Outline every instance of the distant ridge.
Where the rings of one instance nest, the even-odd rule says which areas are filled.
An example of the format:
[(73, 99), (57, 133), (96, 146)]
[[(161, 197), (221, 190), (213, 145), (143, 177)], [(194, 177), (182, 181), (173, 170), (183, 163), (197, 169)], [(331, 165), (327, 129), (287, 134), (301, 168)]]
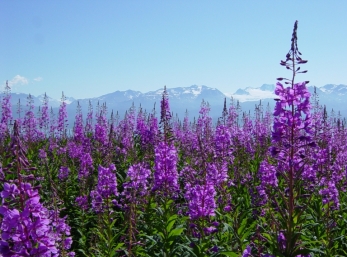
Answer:
[[(255, 105), (261, 100), (263, 105), (268, 105), (272, 110), (274, 106), (274, 98), (277, 96), (274, 94), (275, 84), (264, 84), (259, 87), (253, 87), (241, 88), (232, 93), (223, 93), (216, 88), (208, 87), (204, 85), (194, 85), (186, 87), (167, 88), (171, 110), (181, 118), (183, 118), (187, 110), (190, 118), (199, 116), (200, 105), (203, 100), (209, 103), (211, 108), (210, 115), (216, 121), (221, 115), (223, 108), (224, 99), (227, 98), (227, 102), (229, 107), (232, 97), (234, 104), (238, 101), (243, 111), (253, 113)], [(97, 105), (101, 106), (105, 102), (109, 113), (114, 112), (121, 116), (132, 106), (136, 108), (140, 107), (148, 112), (156, 112), (158, 116), (160, 109), (160, 101), (162, 97), (163, 88), (157, 90), (144, 93), (132, 90), (118, 91), (97, 97), (86, 99), (75, 99), (71, 97), (66, 97), (66, 101), (69, 118), (69, 122), (73, 123), (76, 111), (77, 101), (80, 105), (85, 118), (90, 103), (93, 107), (94, 114), (98, 110)], [(347, 117), (347, 106), (345, 103), (347, 99), (347, 85), (339, 84), (341, 85), (328, 84), (316, 89), (320, 105), (326, 105), (329, 112), (333, 109), (337, 113), (339, 110), (343, 117)], [(16, 113), (16, 106), (20, 98), (23, 114), (26, 109), (27, 94), (19, 93), (12, 93), (11, 101), (13, 108), (13, 113)], [(49, 106), (53, 108), (55, 114), (61, 103), (61, 100), (49, 98)], [(32, 96), (36, 107), (43, 105), (44, 95), (37, 96), (39, 97)], [(309, 86), (308, 88), (312, 95), (314, 91), (314, 86)]]

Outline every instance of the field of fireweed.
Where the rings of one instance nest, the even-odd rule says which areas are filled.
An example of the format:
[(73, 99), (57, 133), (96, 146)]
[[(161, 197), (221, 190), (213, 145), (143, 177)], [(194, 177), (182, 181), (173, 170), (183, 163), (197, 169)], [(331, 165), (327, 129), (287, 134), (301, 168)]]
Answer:
[(316, 96), (311, 97), (306, 88), (308, 81), (295, 83), (296, 74), (301, 73), (299, 65), (308, 62), (302, 59), (297, 44), (297, 22), (295, 22), (290, 50), (281, 65), (292, 71), (291, 79), (279, 78), (275, 91), (278, 97), (274, 111), (259, 104), (253, 114), (243, 113), (236, 103), (226, 104), (216, 125), (212, 124), (208, 103), (202, 102), (199, 117), (190, 123), (187, 115), (183, 122), (172, 117), (167, 94), (164, 89), (159, 114), (130, 108), (123, 119), (113, 115), (108, 116), (106, 105), (99, 106), (95, 111), (91, 106), (87, 118), (83, 118), (78, 105), (73, 131), (67, 134), (66, 105), (63, 99), (57, 116), (49, 111), (48, 97), (38, 114), (34, 115), (34, 103), (29, 96), (23, 117), (13, 121), (11, 110), (10, 88), (7, 87), (2, 99), (2, 112), (0, 128), (0, 233), (0, 256), (229, 256), (347, 256), (346, 234), (347, 220), (346, 168), (347, 164), (347, 132), (344, 122), (336, 116), (329, 117)]

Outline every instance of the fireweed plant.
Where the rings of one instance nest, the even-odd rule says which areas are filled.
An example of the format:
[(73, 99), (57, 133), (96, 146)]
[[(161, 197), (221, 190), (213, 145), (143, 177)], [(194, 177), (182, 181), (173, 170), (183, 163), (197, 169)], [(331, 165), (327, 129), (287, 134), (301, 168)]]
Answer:
[(2, 200), (0, 208), (0, 214), (2, 214), (0, 248), (0, 253), (4, 256), (75, 256), (75, 252), (68, 252), (72, 243), (72, 239), (70, 235), (70, 228), (65, 222), (67, 217), (60, 217), (60, 211), (56, 204), (57, 199), (54, 197), (51, 211), (40, 203), (40, 196), (38, 192), (39, 186), (34, 186), (29, 182), (36, 180), (35, 176), (29, 172), (35, 170), (30, 164), (26, 156), (27, 152), (21, 141), (16, 121), (14, 125), (12, 141), (10, 147), (6, 165), (4, 169), (6, 175), (2, 179), (4, 183), (2, 191), (0, 193)]
[(82, 113), (82, 108), (78, 103), (72, 130), (68, 132), (67, 105), (63, 95), (59, 111), (53, 112), (46, 95), (42, 105), (35, 112), (33, 98), (29, 97), (26, 103), (17, 103), (17, 115), (12, 115), (11, 90), (7, 83), (1, 99), (0, 155), (0, 256), (165, 256), (200, 257), (204, 256), (285, 257), (347, 256), (346, 224), (347, 220), (347, 136), (346, 121), (336, 112), (330, 114), (326, 107), (320, 105), (317, 92), (311, 96), (306, 86), (309, 81), (297, 82), (297, 73), (306, 73), (299, 68), (306, 63), (298, 49), (297, 24), (295, 21), (290, 50), (281, 64), (293, 73), (289, 79), (279, 78), (275, 91), (277, 97), (274, 111), (260, 101), (252, 112), (243, 112), (238, 101), (225, 99), (220, 119), (213, 125), (208, 102), (202, 101), (197, 119), (190, 119), (189, 110), (182, 121), (170, 112), (169, 91), (164, 88), (159, 108), (148, 111), (132, 105), (123, 117), (108, 109), (104, 102), (93, 107), (90, 101), (86, 118)]
[(308, 218), (306, 214), (307, 208), (317, 187), (317, 176), (316, 171), (313, 166), (313, 156), (316, 151), (317, 145), (313, 137), (314, 133), (310, 110), (310, 94), (305, 86), (309, 81), (295, 83), (295, 78), (298, 73), (305, 73), (308, 71), (300, 71), (299, 65), (308, 62), (300, 57), (301, 54), (298, 49), (297, 42), (297, 30), (298, 22), (296, 21), (293, 29), (291, 48), (287, 55), (285, 61), (281, 61), (281, 65), (292, 71), (292, 79), (278, 78), (279, 82), (283, 80), (289, 86), (285, 88), (280, 82), (276, 84), (275, 94), (278, 96), (275, 107), (273, 128), (272, 135), (272, 145), (269, 150), (269, 155), (261, 162), (259, 170), (259, 175), (261, 182), (258, 188), (267, 202), (264, 206), (265, 212), (265, 216), (269, 218), (269, 225), (272, 231), (269, 234), (271, 238), (272, 248), (272, 253), (276, 256), (297, 256), (301, 254), (306, 254), (310, 252), (302, 241), (302, 234), (303, 226), (307, 221)]
[[(311, 256), (313, 251), (308, 248), (308, 242), (305, 242), (307, 226), (312, 218), (309, 214), (309, 205), (317, 194), (322, 196), (324, 206), (321, 211), (325, 211), (326, 207), (331, 211), (339, 209), (338, 191), (335, 184), (338, 180), (324, 174), (326, 171), (317, 169), (317, 158), (321, 152), (315, 137), (314, 125), (311, 113), (310, 94), (305, 86), (309, 81), (295, 83), (295, 78), (298, 73), (304, 73), (308, 71), (300, 71), (300, 65), (308, 62), (302, 59), (297, 44), (297, 34), (298, 22), (295, 21), (291, 46), (285, 61), (281, 61), (281, 65), (292, 71), (292, 79), (280, 78), (276, 80), (283, 81), (289, 86), (285, 88), (279, 81), (276, 86), (275, 93), (278, 97), (276, 102), (272, 135), (272, 145), (269, 149), (269, 154), (266, 159), (261, 162), (258, 174), (262, 183), (257, 187), (268, 203), (264, 204), (265, 215), (268, 219), (271, 232), (265, 233), (271, 249), (271, 253), (275, 256)], [(326, 253), (330, 253), (330, 249), (327, 249)], [(331, 242), (330, 238), (326, 239)]]
[(9, 131), (8, 132), (9, 126), (7, 126), (11, 123), (12, 117), (11, 98), (11, 89), (9, 85), (8, 86), (8, 81), (6, 81), (5, 91), (3, 96), (2, 97), (2, 102), (1, 107), (2, 113), (1, 117), (0, 130), (0, 135), (1, 139), (3, 139), (8, 135)]

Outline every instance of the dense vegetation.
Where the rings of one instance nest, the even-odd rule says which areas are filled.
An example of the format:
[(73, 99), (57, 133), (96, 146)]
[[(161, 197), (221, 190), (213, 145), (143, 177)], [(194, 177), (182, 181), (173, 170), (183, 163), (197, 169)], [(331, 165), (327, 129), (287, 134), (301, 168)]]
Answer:
[(258, 104), (253, 115), (244, 113), (231, 101), (229, 108), (226, 103), (217, 124), (213, 125), (209, 113), (208, 103), (202, 102), (199, 117), (190, 123), (187, 115), (183, 122), (172, 117), (165, 89), (163, 95), (158, 119), (155, 108), (151, 113), (131, 107), (122, 120), (112, 113), (109, 120), (106, 105), (98, 106), (94, 113), (91, 107), (85, 120), (78, 105), (73, 131), (68, 134), (64, 98), (57, 116), (49, 112), (48, 98), (36, 116), (33, 112), (34, 104), (29, 96), (24, 116), (12, 122), (10, 91), (8, 86), (2, 98), (2, 112), (0, 128), (0, 233), (0, 253), (4, 256), (252, 256), (347, 256), (346, 234), (347, 220), (347, 177), (347, 129), (339, 117), (328, 117), (315, 94), (311, 99), (306, 87), (308, 81), (295, 83), (294, 79), (300, 71), (299, 65), (308, 62), (303, 60), (297, 46), (297, 22), (295, 22), (290, 50), (281, 65), (292, 71), (292, 79), (277, 78), (289, 87), (286, 88), (278, 81), (275, 92), (278, 97), (274, 112)]

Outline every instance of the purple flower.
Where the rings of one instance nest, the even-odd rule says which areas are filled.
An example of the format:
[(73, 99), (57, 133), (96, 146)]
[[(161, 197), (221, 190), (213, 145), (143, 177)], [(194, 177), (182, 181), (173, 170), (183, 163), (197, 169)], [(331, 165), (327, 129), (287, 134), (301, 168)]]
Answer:
[(90, 153), (83, 153), (79, 156), (80, 158), (80, 170), (78, 176), (79, 180), (80, 179), (87, 177), (89, 174), (89, 170), (93, 169), (93, 161), (91, 156)]
[(119, 124), (116, 129), (117, 130), (122, 144), (121, 151), (125, 156), (132, 147), (133, 145), (133, 134), (135, 126), (135, 111), (133, 106), (128, 112), (126, 112), (124, 120), (122, 120)]
[(223, 212), (230, 212), (231, 211), (231, 207), (232, 206), (228, 205), (226, 206), (225, 206), (223, 210), (225, 211)]
[(106, 110), (106, 106), (103, 106), (103, 107), (97, 117), (97, 122), (95, 125), (95, 131), (94, 135), (96, 140), (100, 142), (101, 144), (106, 145), (108, 140), (107, 129), (108, 125), (107, 127)]
[(0, 195), (2, 198), (6, 198), (15, 199), (16, 196), (19, 195), (20, 191), (19, 190), (15, 184), (10, 184), (6, 182), (5, 182), (3, 187), (3, 191), (0, 194)]
[(62, 181), (67, 179), (69, 175), (70, 171), (70, 169), (68, 167), (62, 166), (59, 170), (58, 174), (58, 178)]
[(204, 229), (205, 235), (208, 235), (218, 232), (218, 229), (216, 227), (212, 226), (208, 227), (205, 227)]
[(259, 196), (257, 200), (259, 200), (258, 205), (261, 206), (265, 205), (267, 203), (268, 197), (266, 193), (266, 191), (264, 187), (264, 185), (259, 185), (261, 186), (257, 186), (256, 188), (258, 195)]
[(102, 212), (104, 208), (105, 202), (107, 205), (107, 200), (113, 197), (118, 195), (117, 188), (117, 182), (116, 175), (112, 172), (115, 170), (115, 166), (112, 164), (107, 168), (105, 168), (100, 165), (99, 164), (98, 173), (98, 181), (96, 189), (90, 192), (92, 193), (90, 193), (92, 200), (92, 206), (95, 212)]
[(67, 151), (67, 147), (66, 146), (64, 147), (58, 147), (57, 150), (57, 154), (60, 155), (64, 155)]
[(213, 184), (197, 185), (191, 187), (190, 184), (187, 184), (186, 189), (185, 197), (189, 203), (188, 205), (189, 209), (188, 213), (191, 219), (197, 219), (215, 215), (216, 204), (214, 197), (216, 196), (216, 192)]
[(261, 180), (261, 185), (265, 188), (268, 186), (273, 187), (277, 187), (278, 185), (278, 180), (276, 174), (276, 170), (274, 166), (270, 165), (267, 161), (263, 161), (260, 166), (259, 171), (260, 176)]
[(37, 139), (38, 133), (37, 128), (36, 130), (37, 124), (37, 120), (33, 111), (34, 109), (34, 101), (31, 95), (29, 94), (27, 102), (27, 108), (28, 108), (24, 118), (23, 127), (24, 127), (25, 135), (24, 135), (26, 140), (31, 141)]
[(209, 250), (213, 252), (218, 252), (219, 250), (218, 246), (216, 245), (214, 246)]
[(116, 169), (115, 168), (114, 164), (112, 164), (107, 168), (105, 168), (100, 165), (98, 169), (98, 179), (97, 190), (99, 193), (103, 198), (107, 198), (111, 196), (112, 195), (118, 195), (117, 190), (117, 182), (116, 175), (112, 172)]
[(221, 184), (226, 181), (227, 181), (228, 177), (227, 172), (228, 171), (227, 164), (224, 162), (220, 163), (208, 163), (207, 166), (207, 174), (206, 179), (211, 182), (216, 186)]
[(6, 183), (0, 195), (8, 197), (18, 198), (18, 193), (12, 193), (19, 190), (25, 200), (22, 211), (12, 207), (10, 209), (5, 200), (0, 208), (0, 213), (3, 217), (0, 229), (1, 233), (0, 248), (0, 253), (4, 256), (56, 256), (59, 254), (62, 238), (68, 243), (63, 247), (68, 250), (71, 245), (70, 228), (65, 222), (65, 218), (59, 218), (59, 212), (49, 211), (40, 203), (40, 197), (37, 190), (33, 189), (30, 183), (22, 183), (19, 188), (12, 184)]
[(208, 142), (212, 139), (213, 139), (212, 134), (212, 119), (209, 115), (210, 107), (208, 103), (203, 100), (201, 104), (201, 105), (199, 113), (200, 114), (197, 122), (196, 131), (197, 135), (201, 140), (203, 139), (205, 144), (207, 145), (212, 144), (212, 142)]
[(90, 133), (92, 132), (93, 118), (93, 107), (90, 100), (89, 101), (88, 110), (86, 123), (85, 130), (86, 133)]
[[(303, 138), (306, 141), (310, 141), (313, 133), (313, 129), (310, 112), (310, 94), (305, 86), (305, 82), (294, 84), (292, 88), (287, 86), (286, 90), (281, 83), (277, 82), (275, 94), (279, 96), (279, 99), (276, 103), (274, 114), (273, 139), (274, 142), (280, 142), (284, 143), (284, 145), (288, 144), (291, 139), (290, 135), (293, 133), (294, 138), (295, 142), (300, 142)], [(292, 106), (294, 107), (294, 111), (292, 110)], [(293, 131), (290, 129), (293, 128)]]
[(286, 248), (286, 239), (284, 234), (282, 233), (284, 232), (280, 232), (278, 235), (277, 239), (279, 247), (283, 252)]
[(62, 218), (59, 217), (59, 211), (51, 211), (49, 216), (53, 217), (53, 221), (52, 223), (54, 230), (56, 241), (60, 242), (59, 243), (60, 249), (65, 250), (69, 250), (71, 247), (73, 240), (72, 242), (72, 237), (70, 236), (70, 232), (71, 228), (70, 227), (66, 222), (67, 216), (66, 216)]
[(168, 144), (164, 142), (160, 142), (155, 149), (155, 153), (154, 184), (153, 190), (159, 190), (166, 193), (172, 192), (176, 192), (178, 189), (178, 182), (177, 161), (178, 157), (177, 156), (177, 152), (173, 144)]
[(65, 137), (66, 135), (64, 134), (66, 134), (65, 130), (67, 126), (67, 108), (66, 99), (64, 95), (64, 93), (62, 93), (61, 104), (59, 109), (58, 122), (57, 129), (60, 137)]
[(38, 154), (39, 158), (44, 159), (48, 158), (47, 157), (47, 154), (44, 149), (39, 149), (39, 156)]
[(229, 157), (231, 162), (233, 160), (231, 144), (231, 134), (227, 127), (228, 126), (222, 125), (218, 125), (215, 132), (215, 146), (217, 157)]
[(78, 103), (77, 110), (75, 118), (74, 131), (74, 137), (75, 141), (82, 141), (84, 137), (83, 120), (82, 112), (81, 107), (79, 103), (78, 101)]
[(242, 257), (251, 257), (252, 256), (251, 251), (251, 247), (248, 245), (243, 252)]
[(70, 141), (70, 143), (69, 141), (67, 145), (69, 156), (72, 158), (79, 158), (83, 153), (83, 146), (81, 145), (79, 145), (72, 141)]
[[(169, 105), (168, 96), (166, 88), (166, 86), (164, 86), (164, 89), (162, 94), (161, 107), (161, 123), (167, 123), (169, 122), (171, 118), (171, 114)], [(167, 125), (169, 124), (164, 124), (164, 126)], [(167, 131), (163, 132), (165, 133)], [(165, 130), (165, 128), (163, 129)]]
[(325, 189), (321, 189), (319, 192), (320, 195), (322, 195), (324, 205), (327, 204), (332, 203), (331, 207), (333, 208), (331, 209), (339, 209), (340, 204), (339, 201), (339, 193), (334, 182), (333, 181), (329, 181), (327, 186)]
[(78, 196), (75, 201), (76, 201), (76, 204), (83, 210), (87, 210), (88, 208), (88, 196)]
[(44, 102), (43, 105), (41, 109), (41, 117), (39, 117), (39, 126), (42, 132), (43, 129), (45, 135), (46, 135), (48, 131), (49, 121), (48, 104), (48, 97), (45, 92), (44, 98)]
[(0, 164), (0, 181), (4, 181), (5, 179), (5, 175), (3, 170), (2, 167), (1, 162)]
[(123, 195), (132, 202), (142, 197), (147, 194), (147, 180), (151, 173), (150, 169), (146, 168), (144, 164), (142, 163), (138, 163), (140, 164), (135, 164), (129, 167), (127, 174), (127, 179), (130, 181), (128, 181), (123, 184), (124, 188), (124, 190)]
[(8, 123), (11, 121), (12, 117), (11, 97), (11, 93), (10, 88), (8, 85), (8, 81), (6, 81), (5, 94), (2, 99), (1, 110), (2, 115), (0, 125), (0, 137), (2, 137), (8, 129)]

